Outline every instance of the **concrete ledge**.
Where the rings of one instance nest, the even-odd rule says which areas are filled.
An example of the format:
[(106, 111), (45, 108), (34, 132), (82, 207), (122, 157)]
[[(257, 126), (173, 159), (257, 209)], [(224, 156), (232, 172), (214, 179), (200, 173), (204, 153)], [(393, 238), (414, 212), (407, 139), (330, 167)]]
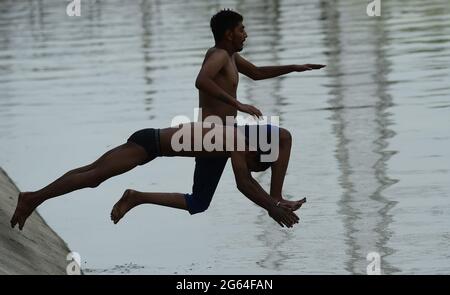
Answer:
[(50, 228), (39, 214), (35, 212), (29, 217), (23, 231), (19, 231), (17, 227), (13, 230), (10, 226), (10, 219), (15, 209), (19, 192), (17, 187), (2, 168), (0, 168), (0, 274), (57, 274), (59, 275), (66, 274), (66, 266), (71, 262), (66, 260), (66, 256), (70, 251), (65, 242)]

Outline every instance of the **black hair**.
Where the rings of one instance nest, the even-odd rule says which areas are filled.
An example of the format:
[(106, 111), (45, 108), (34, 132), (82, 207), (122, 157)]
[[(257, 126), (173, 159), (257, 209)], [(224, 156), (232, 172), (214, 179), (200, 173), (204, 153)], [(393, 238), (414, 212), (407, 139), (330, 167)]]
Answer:
[(220, 42), (223, 38), (226, 31), (229, 30), (233, 30), (239, 23), (243, 21), (243, 16), (238, 13), (229, 9), (225, 9), (220, 11), (213, 16), (210, 21), (210, 26), (216, 43)]

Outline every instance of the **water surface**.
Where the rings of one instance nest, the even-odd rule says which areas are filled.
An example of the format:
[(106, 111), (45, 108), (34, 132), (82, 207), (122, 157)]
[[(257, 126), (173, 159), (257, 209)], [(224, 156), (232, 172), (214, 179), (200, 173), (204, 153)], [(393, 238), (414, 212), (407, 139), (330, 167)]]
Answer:
[[(206, 274), (365, 274), (367, 264), (366, 255), (373, 251), (380, 253), (383, 274), (450, 274), (450, 172), (450, 71), (450, 1), (382, 1), (382, 16), (368, 18), (364, 1), (320, 1), (308, 3), (293, 0), (207, 1), (82, 1), (82, 17), (68, 17), (65, 13), (67, 1), (0, 1), (0, 164), (24, 191), (39, 189), (68, 170), (91, 162), (109, 149), (122, 143), (136, 130), (148, 127), (166, 127), (177, 114), (193, 118), (198, 97), (194, 82), (206, 50), (213, 45), (208, 19), (221, 7), (233, 7), (242, 13), (249, 37), (242, 55), (257, 65), (304, 63), (327, 63), (324, 70), (289, 75), (256, 83), (241, 75), (238, 97), (241, 101), (257, 105), (266, 115), (280, 115), (282, 126), (292, 131), (294, 142), (284, 192), (287, 197), (296, 199), (307, 196), (308, 202), (300, 211), (301, 224), (292, 229), (282, 229), (261, 209), (254, 205), (237, 191), (229, 163), (210, 207), (204, 214), (192, 216), (185, 212), (149, 205), (136, 208), (117, 226), (109, 221), (110, 209), (126, 188), (148, 191), (191, 192), (194, 161), (188, 158), (160, 159), (106, 182), (96, 189), (86, 189), (46, 202), (38, 210), (74, 251), (80, 252), (86, 273)], [(265, 172), (255, 176), (268, 189), (271, 173)]]

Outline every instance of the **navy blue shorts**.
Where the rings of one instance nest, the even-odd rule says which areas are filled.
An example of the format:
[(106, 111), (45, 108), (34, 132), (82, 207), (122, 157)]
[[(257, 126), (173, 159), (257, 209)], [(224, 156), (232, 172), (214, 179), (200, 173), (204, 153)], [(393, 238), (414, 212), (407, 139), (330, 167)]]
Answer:
[[(196, 162), (194, 174), (192, 194), (185, 194), (185, 198), (188, 210), (190, 214), (194, 214), (202, 212), (208, 208), (210, 204), (224, 169), (228, 159), (228, 157), (204, 157), (206, 158), (196, 157), (195, 162)], [(259, 141), (260, 132), (260, 128), (267, 128), (267, 142), (271, 143), (271, 129), (276, 128), (276, 126), (268, 125), (263, 126), (253, 125), (241, 125), (236, 128), (242, 128), (247, 139), (248, 139), (250, 132), (256, 132)], [(259, 150), (258, 148), (258, 153), (266, 153)]]
[(188, 210), (191, 215), (205, 211), (209, 206), (218, 184), (228, 159), (228, 157), (204, 157), (206, 158), (199, 157), (195, 157), (195, 167), (192, 192), (191, 194), (185, 194), (185, 198)]

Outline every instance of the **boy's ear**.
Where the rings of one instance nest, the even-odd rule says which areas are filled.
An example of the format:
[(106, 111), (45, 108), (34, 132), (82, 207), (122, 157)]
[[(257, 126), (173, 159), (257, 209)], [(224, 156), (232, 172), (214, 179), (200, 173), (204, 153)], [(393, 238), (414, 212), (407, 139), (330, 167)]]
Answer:
[(233, 32), (231, 30), (227, 29), (225, 32), (225, 36), (226, 40), (231, 41), (232, 41), (233, 37)]

